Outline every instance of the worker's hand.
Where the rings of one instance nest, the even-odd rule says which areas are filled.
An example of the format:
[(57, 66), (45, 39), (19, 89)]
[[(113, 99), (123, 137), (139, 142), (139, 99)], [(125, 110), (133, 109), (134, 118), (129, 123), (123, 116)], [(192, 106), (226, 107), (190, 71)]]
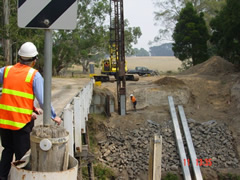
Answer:
[(60, 117), (56, 116), (53, 120), (54, 121), (59, 125), (60, 125), (62, 121)]
[(37, 114), (34, 112), (33, 111), (31, 118), (31, 120), (36, 120), (37, 118)]
[(43, 114), (43, 110), (40, 108), (35, 108), (34, 111), (37, 115), (39, 115)]

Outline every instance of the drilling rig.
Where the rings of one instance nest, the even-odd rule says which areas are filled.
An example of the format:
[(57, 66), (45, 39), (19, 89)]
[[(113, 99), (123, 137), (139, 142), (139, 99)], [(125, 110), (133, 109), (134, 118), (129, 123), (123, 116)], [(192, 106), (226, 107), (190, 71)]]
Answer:
[(120, 115), (125, 115), (126, 113), (126, 86), (125, 65), (125, 55), (124, 34), (124, 19), (123, 4), (123, 0), (110, 0), (111, 2), (111, 9), (113, 8), (114, 17), (112, 17), (112, 13), (111, 12), (110, 19), (110, 38), (114, 39), (112, 43), (110, 41), (110, 44), (115, 45), (116, 66), (116, 67), (117, 90), (118, 110), (118, 111)]
[(127, 74), (127, 68), (125, 58), (125, 54), (124, 31), (124, 19), (123, 4), (123, 0), (110, 0), (110, 38), (109, 45), (110, 43), (109, 53), (110, 55), (109, 59), (106, 59), (102, 60), (101, 67), (101, 74), (105, 74), (103, 75), (95, 75), (93, 76), (95, 80), (95, 81), (108, 82), (112, 82), (117, 81), (117, 89), (118, 107), (118, 111), (120, 115), (125, 115), (126, 113), (126, 80), (129, 81), (138, 81), (140, 77), (136, 74)]

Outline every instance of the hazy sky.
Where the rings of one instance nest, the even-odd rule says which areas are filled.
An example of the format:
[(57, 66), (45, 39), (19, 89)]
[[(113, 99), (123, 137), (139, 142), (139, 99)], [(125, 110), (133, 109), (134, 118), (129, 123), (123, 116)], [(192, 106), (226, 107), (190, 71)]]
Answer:
[(147, 50), (148, 51), (150, 46), (148, 44), (149, 41), (153, 41), (154, 37), (158, 34), (158, 27), (154, 25), (154, 11), (156, 11), (153, 4), (152, 0), (123, 0), (124, 8), (124, 18), (129, 20), (130, 25), (128, 26), (133, 27), (139, 26), (141, 28), (142, 34), (141, 38), (138, 40), (138, 44), (134, 45), (134, 47), (139, 48), (143, 48)]

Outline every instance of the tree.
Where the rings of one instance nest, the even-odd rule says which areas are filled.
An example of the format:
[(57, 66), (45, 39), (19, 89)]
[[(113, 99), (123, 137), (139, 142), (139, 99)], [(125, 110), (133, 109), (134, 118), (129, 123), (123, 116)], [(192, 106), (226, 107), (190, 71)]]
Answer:
[(187, 3), (185, 8), (181, 9), (180, 15), (178, 21), (174, 30), (173, 37), (175, 43), (173, 43), (173, 47), (174, 55), (178, 58), (183, 61), (185, 60), (192, 59), (193, 66), (194, 65), (198, 64), (208, 59), (208, 55), (207, 42), (209, 38), (209, 36), (205, 22), (203, 18), (203, 13), (197, 14), (196, 10), (194, 10), (193, 6), (191, 3)]
[(194, 8), (196, 9), (197, 13), (204, 13), (204, 18), (206, 22), (208, 29), (210, 29), (209, 27), (209, 23), (212, 17), (215, 17), (217, 11), (219, 11), (225, 2), (225, 0), (154, 0), (154, 4), (157, 8), (158, 10), (154, 12), (156, 25), (160, 25), (159, 34), (154, 38), (154, 42), (165, 41), (172, 41), (172, 33), (174, 29), (181, 10), (185, 5), (188, 2), (192, 2)]
[(54, 31), (53, 36), (53, 74), (58, 75), (62, 69), (70, 67), (73, 64), (77, 64), (82, 65), (84, 74), (88, 71), (89, 62), (95, 60), (94, 56), (101, 54), (106, 50), (107, 44), (105, 43), (107, 28), (104, 24), (105, 19), (108, 14), (109, 10), (109, 4), (107, 0), (99, 1), (85, 0), (87, 1), (79, 1), (78, 6), (78, 17), (77, 28), (73, 30), (64, 30)]
[(129, 27), (129, 23), (127, 19), (124, 20), (125, 26), (124, 34), (125, 36), (125, 48), (126, 54), (131, 55), (133, 55), (135, 53), (133, 48), (132, 43), (135, 44), (137, 44), (138, 40), (138, 38), (140, 38), (142, 34), (140, 27)]
[(172, 56), (174, 55), (172, 49), (172, 43), (166, 43), (159, 46), (156, 46), (150, 47), (150, 50), (151, 56)]
[(9, 40), (9, 23), (10, 7), (10, 1), (8, 0), (3, 0), (3, 11), (4, 27), (5, 35), (3, 39), (4, 55), (4, 56), (6, 60), (7, 64), (12, 64), (11, 57), (10, 38)]
[(212, 29), (212, 34), (211, 41), (215, 48), (216, 54), (221, 56), (233, 63), (240, 63), (240, 31), (239, 33), (240, 25), (240, 21), (239, 23), (240, 15), (240, 1), (238, 0), (226, 0), (226, 4), (223, 8), (218, 14), (211, 22), (210, 24)]
[(137, 49), (139, 48), (134, 48), (134, 55), (139, 56), (149, 56), (149, 52), (143, 48)]
[[(7, 7), (2, 4), (7, 2), (0, 1), (0, 8), (4, 11), (0, 11), (0, 19), (2, 23), (0, 27), (1, 42), (0, 43), (1, 44), (0, 49), (1, 54), (4, 54), (5, 57), (0, 57), (0, 60), (4, 60), (5, 62), (1, 64), (14, 64), (17, 60), (17, 54), (19, 47), (20, 49), (21, 44), (27, 41), (32, 41), (37, 47), (39, 52), (41, 52), (40, 58), (43, 53), (43, 43), (42, 43), (44, 39), (44, 31), (42, 30), (24, 29), (18, 28), (17, 23), (17, 1), (13, 0), (9, 0), (7, 5), (9, 6), (6, 8)], [(4, 23), (4, 20), (6, 17), (3, 12), (11, 12), (8, 18), (7, 23)], [(5, 53), (4, 52), (4, 51), (9, 51)], [(8, 47), (6, 48), (4, 50), (4, 47)], [(7, 41), (7, 46), (6, 44)]]

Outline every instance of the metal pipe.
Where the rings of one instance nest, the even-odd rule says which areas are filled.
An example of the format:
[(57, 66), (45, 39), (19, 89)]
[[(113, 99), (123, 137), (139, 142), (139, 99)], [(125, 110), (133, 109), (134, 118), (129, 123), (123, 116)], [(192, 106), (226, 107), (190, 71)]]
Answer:
[(43, 123), (44, 125), (48, 125), (51, 124), (51, 89), (52, 71), (52, 30), (47, 29), (46, 31), (45, 29), (45, 36), (44, 55), (44, 104)]

